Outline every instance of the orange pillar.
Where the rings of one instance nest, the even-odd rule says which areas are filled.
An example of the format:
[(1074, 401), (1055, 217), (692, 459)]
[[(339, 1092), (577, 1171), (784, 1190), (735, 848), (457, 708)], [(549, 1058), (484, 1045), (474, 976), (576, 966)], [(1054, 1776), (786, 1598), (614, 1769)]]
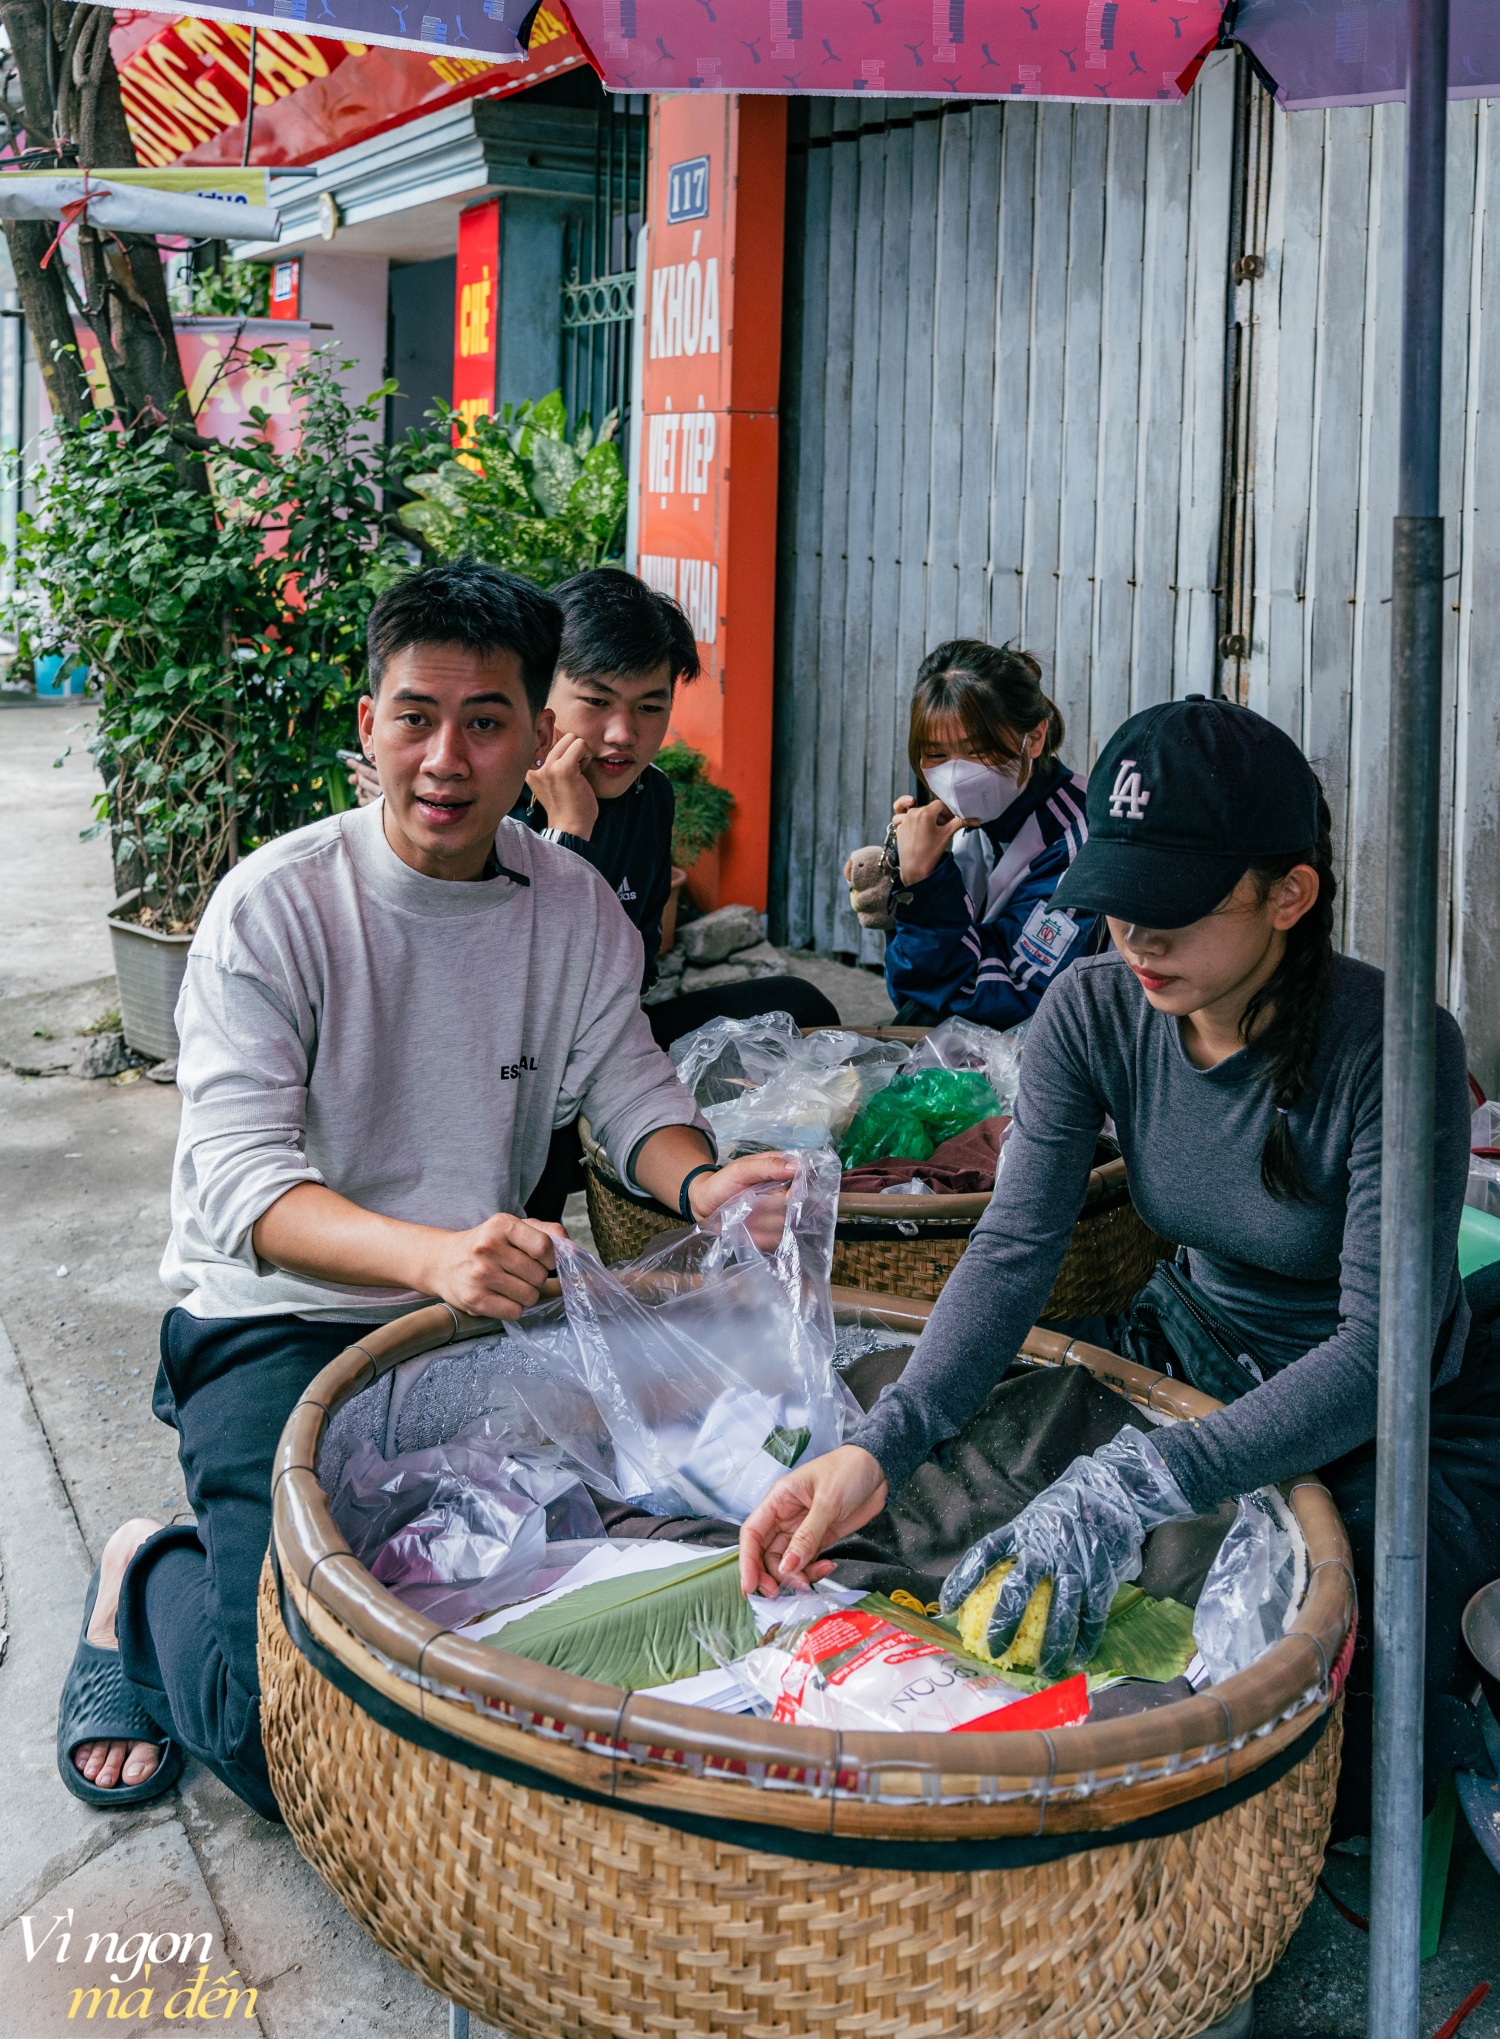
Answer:
[(735, 817), (720, 850), (695, 869), (691, 889), (701, 907), (737, 901), (765, 910), (769, 855), (778, 437), (786, 124), (785, 102), (774, 97), (682, 94), (652, 100), (640, 478), (639, 571), (649, 583), (676, 597), (691, 618), (703, 668), (701, 680), (678, 691), (671, 731), (708, 755), (713, 777), (736, 797)]

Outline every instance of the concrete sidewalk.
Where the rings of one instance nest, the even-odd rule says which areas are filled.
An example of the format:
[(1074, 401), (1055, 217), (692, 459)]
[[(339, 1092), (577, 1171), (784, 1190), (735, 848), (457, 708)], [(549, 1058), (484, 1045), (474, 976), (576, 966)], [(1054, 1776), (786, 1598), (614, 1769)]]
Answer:
[[(205, 1962), (208, 1986), (255, 1989), (252, 2016), (235, 2006), (235, 2027), (279, 2039), (442, 2039), (446, 2008), (370, 1942), (302, 1861), (284, 1830), (261, 1823), (212, 1778), (190, 1766), (177, 1793), (137, 1814), (102, 1815), (82, 1806), (57, 1781), (53, 1751), (56, 1699), (74, 1646), (88, 1572), (112, 1527), (130, 1513), (169, 1518), (185, 1509), (172, 1438), (149, 1414), (163, 1298), (156, 1274), (166, 1230), (178, 1093), (129, 1073), (113, 1082), (17, 1073), (19, 1068), (67, 1069), (79, 1045), (74, 1032), (114, 1001), (103, 913), (112, 892), (105, 846), (77, 842), (92, 800), (93, 772), (78, 743), (79, 704), (0, 703), (0, 1037), (0, 1321), (0, 1432), (7, 1453), (0, 1487), (1, 1699), (12, 1768), (0, 1830), (0, 2039), (48, 2039), (105, 2021), (112, 1987), (125, 2014), (107, 2020), (110, 2031), (165, 2034), (181, 2027), (162, 2011)], [(1256, 2035), (1353, 2034), (1362, 2030), (1366, 1941), (1319, 1895), (1281, 1968), (1259, 1994)], [(1428, 2035), (1479, 1980), (1500, 1976), (1500, 1883), (1461, 1830), (1443, 1952), (1424, 1972)], [(815, 958), (809, 968), (851, 1021), (887, 1013), (879, 979)], [(1329, 1881), (1348, 1905), (1366, 1912), (1363, 1861), (1336, 1857)], [(107, 1958), (143, 1933), (156, 1939), (152, 1976), (123, 1981), (136, 1957)], [(1466, 2022), (1463, 2039), (1500, 2039), (1500, 1994)], [(89, 1991), (106, 1992), (91, 2020)]]

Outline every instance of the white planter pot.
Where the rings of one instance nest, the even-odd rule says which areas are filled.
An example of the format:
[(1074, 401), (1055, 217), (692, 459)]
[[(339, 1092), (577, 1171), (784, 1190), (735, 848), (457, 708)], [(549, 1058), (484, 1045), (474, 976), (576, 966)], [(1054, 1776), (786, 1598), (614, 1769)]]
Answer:
[(168, 1061), (176, 1060), (179, 1044), (173, 1018), (192, 936), (158, 932), (117, 917), (135, 903), (132, 894), (114, 904), (108, 917), (118, 989), (123, 1033), (127, 1045), (142, 1054)]

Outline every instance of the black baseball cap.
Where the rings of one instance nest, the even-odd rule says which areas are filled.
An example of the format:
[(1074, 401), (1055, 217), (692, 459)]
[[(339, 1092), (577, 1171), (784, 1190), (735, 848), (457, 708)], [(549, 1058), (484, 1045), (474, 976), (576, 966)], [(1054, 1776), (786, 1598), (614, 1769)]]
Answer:
[(1125, 722), (1106, 745), (1090, 775), (1086, 805), (1088, 837), (1050, 902), (1055, 906), (1097, 911), (1147, 927), (1175, 930), (1211, 913), (1254, 863), (1313, 848), (1319, 837), (1319, 782), (1296, 743), (1268, 719), (1230, 702), (1194, 695), (1142, 711)]

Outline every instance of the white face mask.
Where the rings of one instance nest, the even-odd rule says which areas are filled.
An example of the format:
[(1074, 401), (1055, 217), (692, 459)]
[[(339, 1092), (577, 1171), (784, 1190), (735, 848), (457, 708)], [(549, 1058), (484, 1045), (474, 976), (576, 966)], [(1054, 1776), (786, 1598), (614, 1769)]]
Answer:
[(1018, 797), (1022, 789), (1014, 778), (994, 767), (969, 759), (950, 759), (938, 764), (923, 767), (922, 775), (934, 796), (945, 805), (954, 816), (971, 822), (984, 823), (998, 819)]

